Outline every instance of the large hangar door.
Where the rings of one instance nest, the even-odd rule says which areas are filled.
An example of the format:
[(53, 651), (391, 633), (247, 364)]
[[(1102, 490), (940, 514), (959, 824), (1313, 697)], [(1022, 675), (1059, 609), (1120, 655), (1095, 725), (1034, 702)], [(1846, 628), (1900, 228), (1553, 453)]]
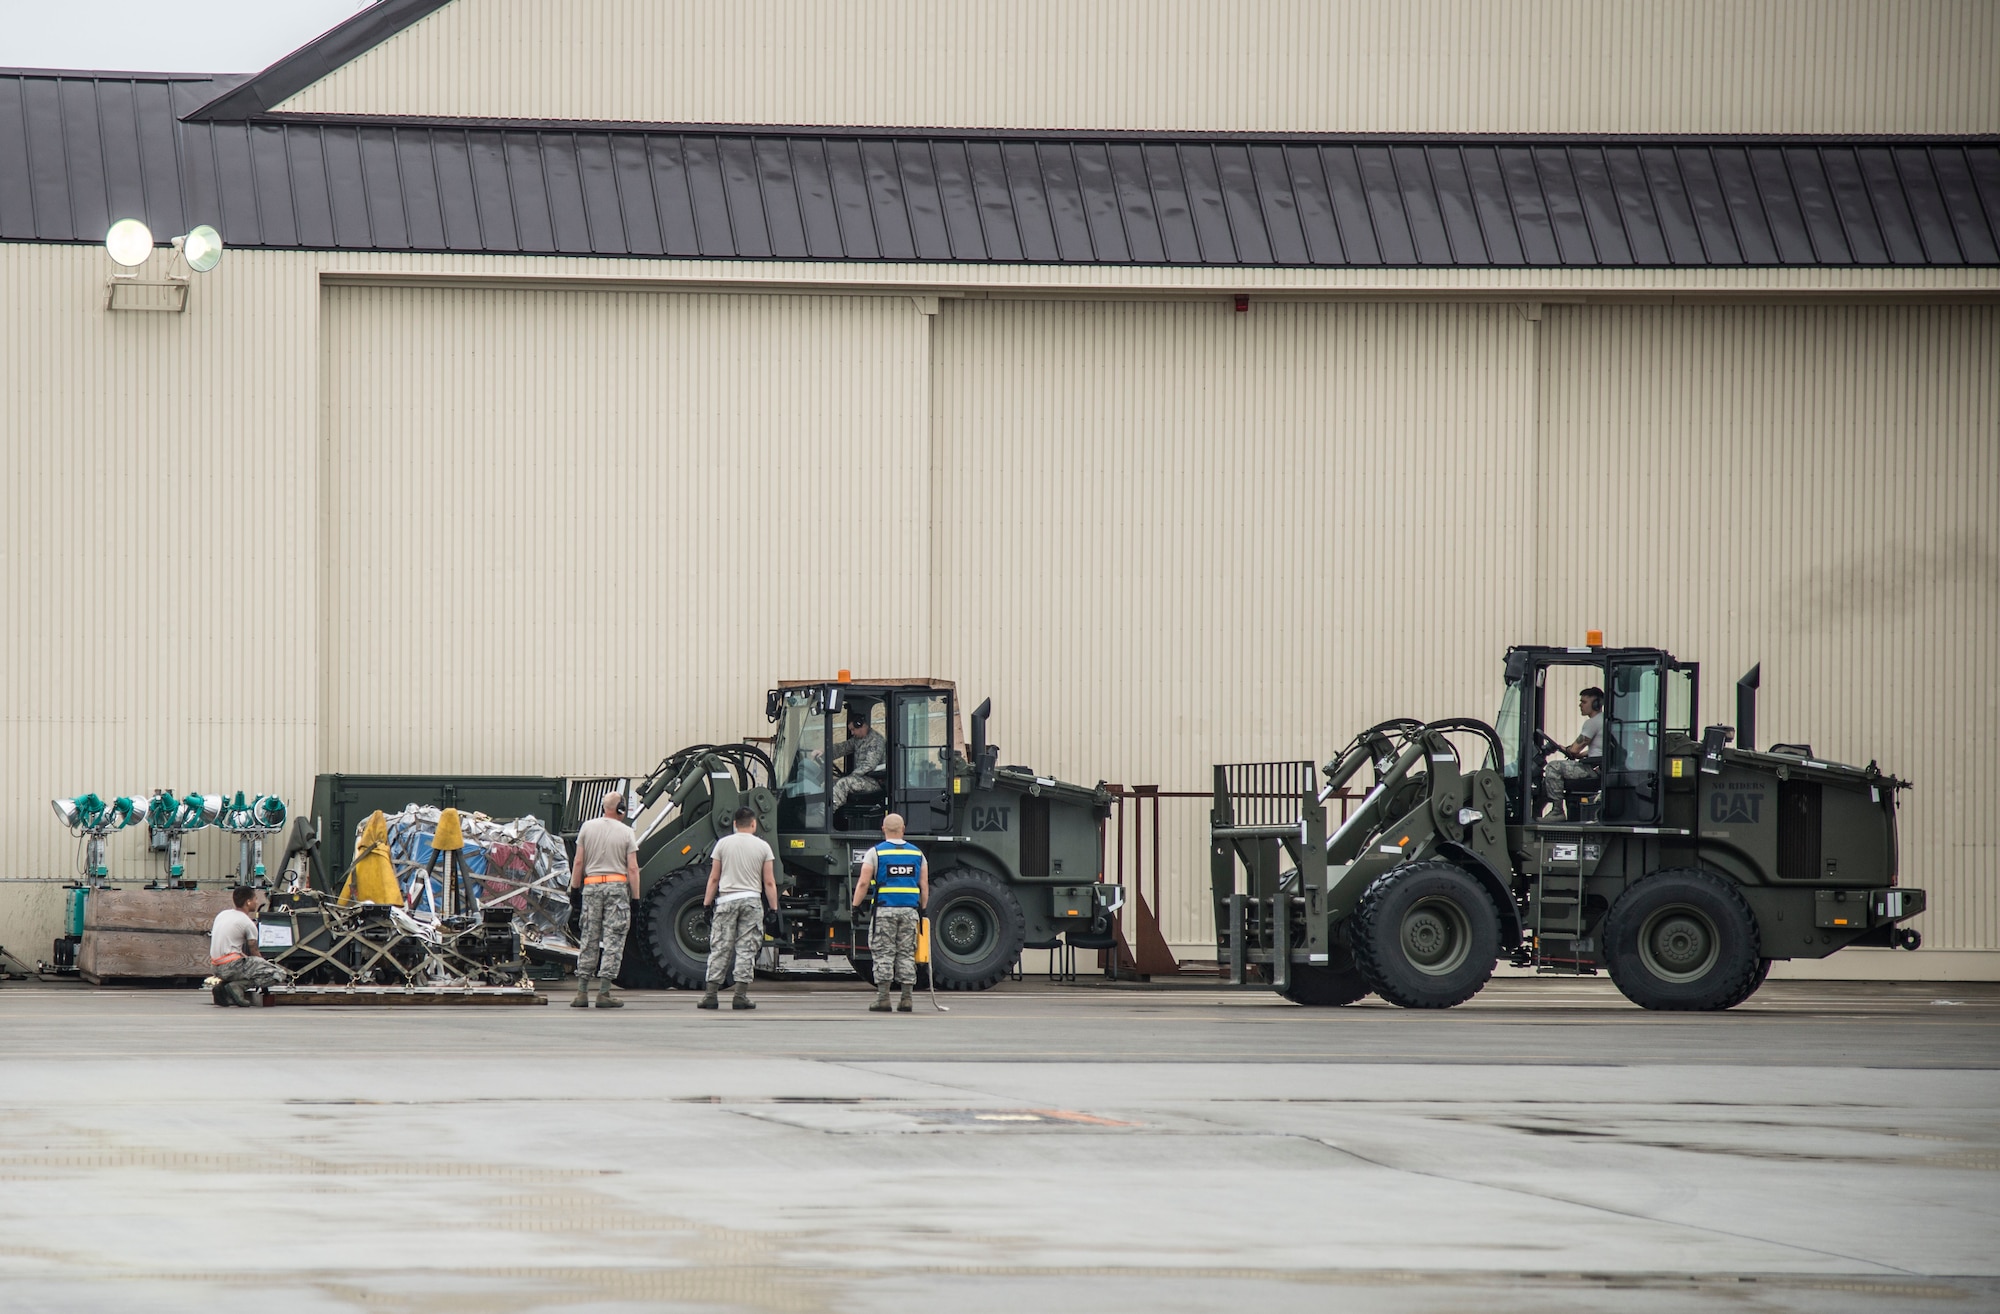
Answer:
[[(1809, 742), (1817, 753), (1850, 763), (1878, 759), (1886, 770), (1917, 783), (1901, 809), (1902, 880), (1929, 890), (1932, 911), (1918, 920), (1927, 950), (2000, 948), (2000, 904), (1991, 891), (2000, 852), (1986, 802), (1993, 746), (2000, 738), (2000, 530), (2000, 311), (1992, 306), (1552, 307), (1547, 308), (1539, 503), (1562, 512), (1537, 518), (1538, 632), (1554, 642), (1600, 626), (1611, 641), (1663, 645), (1703, 664), (1702, 722), (1734, 721), (1733, 681), (1755, 661), (1763, 664), (1759, 743)], [(1883, 951), (1884, 971), (1920, 972), (1920, 958)], [(1842, 953), (1843, 970), (1858, 970), (1873, 950)]]
[[(971, 700), (991, 693), (1003, 758), (1085, 781), (1103, 777), (1182, 791), (1207, 788), (1213, 762), (1331, 755), (1354, 732), (1391, 715), (1493, 714), (1504, 645), (1527, 637), (1535, 326), (1510, 306), (1259, 303), (1242, 315), (1220, 298), (1205, 302), (945, 301), (940, 320), (937, 380), (938, 503), (952, 512), (938, 527), (934, 579), (938, 653)], [(1163, 924), (1171, 942), (1208, 939), (1206, 804), (1176, 799), (1162, 812)]]
[(904, 672), (923, 666), (928, 637), (928, 321), (906, 297), (827, 297), (333, 286), (323, 296), (320, 636), (323, 658), (320, 770), (583, 774), (644, 770), (673, 746), (761, 733), (762, 690), (779, 677), (849, 669)]

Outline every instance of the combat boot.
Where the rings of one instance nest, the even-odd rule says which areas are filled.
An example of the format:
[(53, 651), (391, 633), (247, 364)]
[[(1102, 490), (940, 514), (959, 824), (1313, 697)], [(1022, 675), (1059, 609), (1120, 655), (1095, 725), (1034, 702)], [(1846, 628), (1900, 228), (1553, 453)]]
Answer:
[(225, 1002), (230, 1006), (245, 1007), (251, 1006), (251, 1002), (243, 985), (239, 982), (231, 981), (223, 984), (220, 988)]
[(911, 985), (904, 984), (896, 1009), (897, 1012), (908, 1013), (913, 1012), (913, 989)]
[(622, 1008), (624, 1005), (622, 1000), (614, 996), (612, 989), (612, 980), (608, 978), (599, 978), (599, 988), (596, 1006), (601, 1009), (606, 1008)]
[(570, 1006), (574, 1008), (589, 1008), (589, 977), (580, 975), (577, 979), (578, 983), (578, 991)]
[(876, 1000), (870, 1006), (868, 1011), (886, 1013), (892, 1011), (889, 999), (890, 987), (889, 983), (879, 983)]
[(709, 982), (703, 997), (697, 1005), (697, 1009), (708, 1010), (715, 1010), (719, 1008), (719, 983)]
[(731, 1005), (733, 1010), (753, 1010), (758, 1006), (749, 999), (747, 983), (737, 982)]

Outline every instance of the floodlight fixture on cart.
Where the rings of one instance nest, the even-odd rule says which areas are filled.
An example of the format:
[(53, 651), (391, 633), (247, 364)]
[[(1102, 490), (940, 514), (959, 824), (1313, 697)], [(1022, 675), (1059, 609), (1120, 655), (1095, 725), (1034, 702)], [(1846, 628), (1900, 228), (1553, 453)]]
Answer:
[(108, 867), (105, 860), (106, 835), (142, 823), (146, 820), (146, 801), (144, 795), (118, 796), (108, 802), (92, 792), (78, 796), (51, 800), (53, 809), (68, 831), (85, 842), (85, 854), (81, 874), (89, 885), (102, 885), (108, 877)]

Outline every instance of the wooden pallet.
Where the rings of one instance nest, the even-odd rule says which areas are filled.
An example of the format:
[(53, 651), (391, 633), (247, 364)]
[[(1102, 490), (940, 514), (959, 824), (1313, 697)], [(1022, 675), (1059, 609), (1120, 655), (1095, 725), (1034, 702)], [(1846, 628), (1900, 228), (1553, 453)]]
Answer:
[(546, 1005), (549, 1001), (529, 986), (389, 986), (367, 985), (363, 986), (274, 986), (264, 992), (264, 1006), (386, 1006), (395, 1007), (445, 1005)]

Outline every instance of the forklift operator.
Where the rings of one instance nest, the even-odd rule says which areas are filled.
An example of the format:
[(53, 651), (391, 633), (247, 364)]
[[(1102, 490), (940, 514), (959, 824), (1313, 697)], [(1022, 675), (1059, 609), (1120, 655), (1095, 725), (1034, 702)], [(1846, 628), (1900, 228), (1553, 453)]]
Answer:
[(1565, 782), (1595, 781), (1599, 778), (1603, 749), (1604, 723), (1603, 711), (1604, 692), (1595, 686), (1583, 689), (1579, 695), (1579, 712), (1584, 718), (1575, 741), (1559, 748), (1563, 756), (1546, 764), (1545, 775), (1552, 814), (1558, 817), (1565, 815)]
[(883, 784), (870, 773), (886, 765), (886, 745), (882, 736), (870, 727), (866, 709), (854, 708), (849, 711), (848, 727), (850, 738), (834, 747), (829, 754), (830, 761), (836, 763), (845, 758), (849, 760), (848, 770), (833, 781), (832, 807), (838, 809), (857, 797), (877, 796), (883, 792)]

